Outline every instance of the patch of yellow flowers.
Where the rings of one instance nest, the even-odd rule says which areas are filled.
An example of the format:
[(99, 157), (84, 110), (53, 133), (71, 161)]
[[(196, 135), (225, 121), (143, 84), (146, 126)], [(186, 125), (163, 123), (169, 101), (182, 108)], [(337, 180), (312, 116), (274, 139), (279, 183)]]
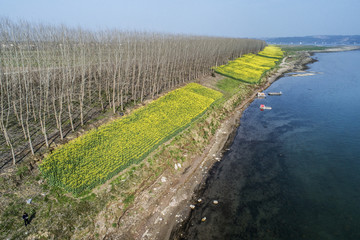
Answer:
[(211, 104), (222, 96), (220, 92), (207, 88), (195, 83), (191, 83), (183, 87), (173, 91), (154, 101), (146, 106), (133, 111), (130, 115), (107, 124), (89, 132), (85, 135), (71, 141), (67, 144), (55, 150), (52, 154), (45, 158), (40, 166), (41, 173), (48, 179), (51, 184), (58, 186), (76, 194), (80, 193), (86, 189), (90, 189), (104, 182), (131, 164), (139, 161), (143, 159), (159, 145), (172, 137), (187, 126), (205, 111)]
[(281, 48), (274, 46), (266, 46), (264, 50), (260, 52), (256, 55), (252, 54), (247, 54), (233, 61), (229, 61), (226, 65), (222, 65), (216, 68), (215, 67), (215, 72), (235, 79), (244, 81), (250, 83), (255, 83), (259, 82), (261, 78), (268, 70), (272, 69), (283, 56)]

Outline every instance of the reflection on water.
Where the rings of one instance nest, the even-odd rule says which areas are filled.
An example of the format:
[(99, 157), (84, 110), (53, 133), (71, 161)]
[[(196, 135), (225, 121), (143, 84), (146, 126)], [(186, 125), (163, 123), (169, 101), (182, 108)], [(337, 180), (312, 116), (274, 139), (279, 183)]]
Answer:
[[(360, 51), (317, 54), (319, 61), (310, 66), (310, 71), (324, 73), (302, 77), (286, 76), (273, 84), (267, 91), (283, 91), (283, 96), (255, 100), (244, 113), (234, 141), (230, 149), (212, 171), (211, 177), (207, 181), (207, 188), (200, 194), (203, 201), (194, 210), (183, 234), (185, 239), (360, 239), (360, 156), (360, 76), (357, 65), (360, 61)], [(272, 110), (260, 112), (259, 104), (271, 106)], [(218, 200), (220, 204), (213, 204), (213, 200)], [(206, 217), (206, 222), (201, 222), (202, 217)]]
[(288, 73), (284, 76), (300, 77), (311, 76), (318, 74), (322, 74), (321, 72), (305, 71), (296, 71), (298, 72)]

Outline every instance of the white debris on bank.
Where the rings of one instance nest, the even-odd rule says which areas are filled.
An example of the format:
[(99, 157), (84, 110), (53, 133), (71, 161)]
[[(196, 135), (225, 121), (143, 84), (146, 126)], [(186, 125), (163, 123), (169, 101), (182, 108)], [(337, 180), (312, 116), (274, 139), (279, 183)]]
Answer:
[(181, 168), (181, 164), (179, 163), (175, 163), (175, 167), (174, 165), (175, 170), (177, 170)]

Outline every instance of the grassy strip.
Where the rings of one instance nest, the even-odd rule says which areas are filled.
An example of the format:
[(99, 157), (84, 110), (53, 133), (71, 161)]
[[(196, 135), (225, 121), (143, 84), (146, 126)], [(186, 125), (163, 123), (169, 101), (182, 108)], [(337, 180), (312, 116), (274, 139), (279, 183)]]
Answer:
[(282, 48), (281, 49), (289, 54), (299, 51), (319, 51), (329, 49), (333, 47), (322, 46), (306, 45), (280, 45), (278, 46)]
[(103, 183), (132, 164), (139, 162), (162, 143), (167, 141), (185, 128), (198, 117), (215, 101), (223, 95), (216, 91), (204, 87), (198, 84), (193, 83), (181, 88), (173, 91), (142, 108), (135, 110), (131, 115), (100, 127), (79, 138), (73, 140), (55, 151), (43, 161), (40, 167), (43, 174), (49, 181), (53, 185), (61, 187), (75, 194), (79, 194), (85, 190), (91, 189), (98, 185)]

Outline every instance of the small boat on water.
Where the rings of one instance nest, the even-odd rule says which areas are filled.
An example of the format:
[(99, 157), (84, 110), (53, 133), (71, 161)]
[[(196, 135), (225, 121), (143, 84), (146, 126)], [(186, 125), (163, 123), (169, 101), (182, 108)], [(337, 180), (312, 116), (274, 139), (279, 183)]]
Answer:
[(257, 95), (257, 97), (266, 97), (266, 94), (262, 92), (258, 92)]
[(272, 108), (268, 106), (265, 106), (263, 103), (262, 105), (261, 103), (260, 108), (261, 111), (266, 110), (271, 110)]
[(282, 94), (281, 90), (280, 92), (269, 92), (268, 95), (273, 96), (278, 96), (282, 95)]

